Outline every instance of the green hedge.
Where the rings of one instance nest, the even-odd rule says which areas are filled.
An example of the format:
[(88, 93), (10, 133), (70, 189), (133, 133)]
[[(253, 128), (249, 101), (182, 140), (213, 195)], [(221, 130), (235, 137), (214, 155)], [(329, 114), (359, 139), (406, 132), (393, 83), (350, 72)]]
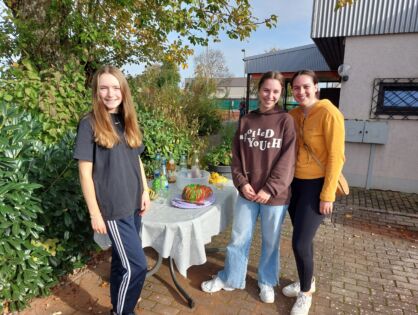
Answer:
[(0, 267), (0, 312), (15, 311), (24, 307), (29, 298), (42, 294), (54, 283), (53, 271), (48, 259), (51, 255), (50, 249), (47, 245), (48, 240), (42, 237), (45, 231), (44, 227), (37, 222), (42, 213), (41, 202), (36, 193), (41, 187), (41, 185), (28, 179), (33, 160), (32, 156), (37, 154), (39, 143), (34, 141), (34, 137), (40, 130), (40, 125), (30, 115), (19, 112), (17, 107), (10, 107), (4, 102), (0, 101), (0, 179)]
[(1, 264), (0, 289), (0, 312), (22, 310), (31, 297), (48, 293), (49, 288), (58, 281), (59, 277), (84, 264), (92, 250), (97, 247), (92, 243), (92, 234), (84, 203), (78, 183), (77, 166), (72, 156), (76, 127), (81, 115), (89, 109), (90, 93), (85, 87), (85, 81), (82, 67), (76, 63), (69, 63), (61, 73), (53, 69), (41, 72), (36, 71), (28, 61), (21, 65), (1, 72), (0, 84), (1, 164), (0, 196), (1, 212), (0, 234), (8, 237), (1, 240), (0, 251), (6, 251), (7, 255), (0, 253), (1, 259), (7, 259), (7, 264)]

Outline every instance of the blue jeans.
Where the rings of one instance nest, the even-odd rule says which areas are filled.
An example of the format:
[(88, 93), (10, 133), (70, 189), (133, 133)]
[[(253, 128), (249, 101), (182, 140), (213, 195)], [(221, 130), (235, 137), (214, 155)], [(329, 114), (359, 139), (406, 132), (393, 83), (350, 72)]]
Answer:
[(273, 286), (277, 284), (280, 266), (280, 241), (281, 229), (288, 205), (280, 205), (276, 206), (266, 205), (250, 201), (238, 195), (238, 197), (234, 211), (232, 233), (230, 242), (227, 247), (227, 252), (224, 269), (218, 273), (219, 278), (230, 287), (244, 289), (247, 269), (249, 252), (252, 238), (257, 219), (260, 214), (261, 220), (262, 246), (261, 255), (258, 268), (258, 283)]

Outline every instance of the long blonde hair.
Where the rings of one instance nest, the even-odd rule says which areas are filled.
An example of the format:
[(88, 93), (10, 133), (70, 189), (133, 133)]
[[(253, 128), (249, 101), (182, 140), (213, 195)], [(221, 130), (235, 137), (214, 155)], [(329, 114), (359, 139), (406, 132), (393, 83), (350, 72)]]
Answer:
[(140, 147), (143, 137), (138, 125), (136, 112), (134, 106), (128, 82), (122, 72), (114, 66), (106, 65), (96, 71), (92, 81), (93, 97), (93, 109), (91, 113), (92, 117), (92, 126), (94, 133), (94, 139), (97, 144), (109, 149), (111, 148), (120, 141), (119, 137), (111, 121), (111, 117), (101, 99), (99, 93), (99, 80), (101, 75), (106, 73), (115, 76), (120, 85), (122, 97), (122, 102), (119, 106), (119, 113), (121, 113), (124, 120), (124, 137), (130, 148)]

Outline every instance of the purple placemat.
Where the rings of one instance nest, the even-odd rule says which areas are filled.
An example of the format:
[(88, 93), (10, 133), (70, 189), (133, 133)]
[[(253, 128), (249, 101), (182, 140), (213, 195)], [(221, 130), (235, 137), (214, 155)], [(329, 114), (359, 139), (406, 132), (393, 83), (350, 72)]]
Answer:
[(179, 208), (185, 209), (189, 209), (202, 208), (206, 207), (214, 203), (215, 201), (215, 197), (213, 193), (209, 198), (204, 201), (203, 204), (199, 204), (191, 203), (187, 202), (182, 199), (181, 195), (176, 195), (171, 201), (172, 206)]

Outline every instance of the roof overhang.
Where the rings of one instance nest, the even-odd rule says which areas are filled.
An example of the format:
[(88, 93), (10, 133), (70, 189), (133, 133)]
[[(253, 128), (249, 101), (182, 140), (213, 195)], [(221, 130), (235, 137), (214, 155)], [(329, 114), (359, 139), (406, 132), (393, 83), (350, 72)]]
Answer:
[[(317, 77), (320, 82), (339, 82), (341, 78), (340, 77), (336, 71), (315, 71), (315, 73)], [(290, 80), (296, 72), (281, 72), (281, 73), (286, 81), (290, 81)], [(259, 79), (264, 74), (262, 73), (251, 73), (253, 74), (249, 74), (252, 80), (253, 79)]]
[(345, 37), (332, 37), (330, 38), (312, 38), (331, 70), (337, 71), (339, 65), (341, 65), (344, 61), (344, 53)]

